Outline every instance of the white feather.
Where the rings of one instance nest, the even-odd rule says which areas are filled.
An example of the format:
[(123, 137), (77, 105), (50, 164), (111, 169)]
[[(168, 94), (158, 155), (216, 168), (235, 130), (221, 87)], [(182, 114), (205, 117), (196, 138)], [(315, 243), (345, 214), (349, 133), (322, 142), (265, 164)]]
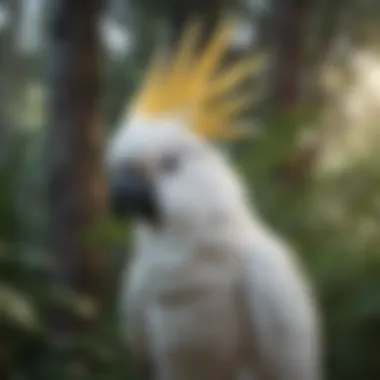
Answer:
[[(250, 209), (240, 180), (224, 157), (211, 146), (191, 135), (178, 119), (173, 118), (160, 120), (135, 119), (121, 129), (112, 148), (113, 162), (142, 160), (152, 168), (155, 188), (163, 218), (162, 224), (157, 228), (143, 223), (136, 224), (134, 256), (123, 277), (121, 302), (129, 347), (139, 355), (145, 356), (154, 366), (156, 378), (164, 380), (229, 380), (234, 379), (319, 380), (319, 339), (314, 299), (290, 251), (260, 220)], [(179, 171), (169, 176), (162, 174), (155, 165), (167, 152), (178, 152), (182, 158)]]

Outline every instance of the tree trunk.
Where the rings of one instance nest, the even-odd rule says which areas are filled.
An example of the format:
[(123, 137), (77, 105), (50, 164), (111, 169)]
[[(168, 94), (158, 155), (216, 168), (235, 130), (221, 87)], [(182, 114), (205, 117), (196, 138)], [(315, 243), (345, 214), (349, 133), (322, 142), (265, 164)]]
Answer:
[(52, 19), (51, 86), (51, 127), (48, 151), (50, 164), (50, 171), (48, 195), (50, 210), (50, 230), (51, 248), (55, 261), (53, 276), (53, 284), (73, 290), (82, 295), (89, 297), (90, 303), (75, 317), (65, 310), (55, 310), (52, 320), (55, 338), (59, 344), (62, 339), (71, 337), (81, 329), (91, 328), (97, 320), (102, 294), (101, 278), (102, 258), (102, 249), (89, 245), (85, 238), (87, 229), (102, 219), (106, 209), (105, 184), (102, 164), (105, 130), (101, 114), (101, 85), (100, 81), (101, 69), (101, 52), (98, 23), (102, 7), (102, 0), (56, 0)]
[(305, 35), (310, 14), (311, 4), (311, 0), (275, 0), (274, 19), (275, 47), (274, 45), (275, 63), (273, 82), (273, 99), (275, 107), (281, 112), (284, 110), (293, 109), (297, 106), (299, 98), (300, 84), (303, 71), (303, 58)]
[[(312, 3), (310, 0), (275, 0), (274, 19), (274, 54), (273, 87), (271, 103), (272, 112), (276, 119), (277, 123), (284, 123), (285, 128), (287, 121), (293, 122), (291, 118), (302, 104), (300, 99), (302, 78), (304, 74), (304, 65), (305, 61), (304, 56), (306, 37), (308, 30), (308, 24), (310, 20)], [(306, 151), (297, 151), (275, 169), (275, 177), (288, 184), (299, 186), (303, 185), (310, 171), (310, 168), (314, 160), (315, 149), (308, 150)]]
[(0, 169), (7, 159), (11, 144), (12, 134), (13, 115), (12, 113), (15, 107), (15, 103), (19, 100), (18, 95), (21, 95), (16, 91), (20, 89), (17, 82), (22, 74), (18, 71), (21, 62), (15, 44), (20, 15), (21, 4), (21, 0), (13, 0), (6, 3), (10, 16), (9, 23), (0, 35)]
[(303, 82), (302, 97), (304, 102), (309, 103), (316, 107), (323, 105), (323, 91), (320, 86), (319, 80), (320, 70), (331, 52), (331, 47), (334, 40), (342, 25), (343, 18), (346, 13), (349, 6), (344, 0), (336, 0), (332, 2), (329, 0), (322, 0), (314, 4), (312, 11), (313, 15), (311, 22), (310, 36), (307, 40), (307, 46), (306, 59)]

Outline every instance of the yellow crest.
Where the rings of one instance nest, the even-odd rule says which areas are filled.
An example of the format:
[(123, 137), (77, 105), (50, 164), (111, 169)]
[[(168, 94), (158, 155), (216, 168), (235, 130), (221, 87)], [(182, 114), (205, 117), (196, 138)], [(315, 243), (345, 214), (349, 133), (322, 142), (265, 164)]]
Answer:
[(200, 30), (197, 23), (191, 23), (186, 30), (176, 53), (172, 57), (171, 62), (162, 63), (163, 61), (158, 59), (154, 60), (146, 79), (134, 103), (134, 108), (138, 114), (153, 116), (160, 116), (177, 114), (182, 115), (186, 118), (192, 131), (203, 138), (210, 139), (230, 138), (239, 135), (241, 131), (231, 129), (234, 119), (254, 100), (254, 94), (238, 95), (231, 92), (261, 66), (259, 57), (250, 57), (241, 60), (219, 74), (217, 73), (228, 47), (233, 29), (233, 25), (229, 20), (221, 23), (213, 36), (202, 52), (198, 53), (196, 48)]

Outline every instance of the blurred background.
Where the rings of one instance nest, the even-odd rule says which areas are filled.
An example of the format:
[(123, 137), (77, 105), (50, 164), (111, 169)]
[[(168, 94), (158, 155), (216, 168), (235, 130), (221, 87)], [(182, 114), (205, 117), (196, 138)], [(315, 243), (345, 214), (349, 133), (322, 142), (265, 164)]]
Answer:
[(120, 268), (128, 258), (127, 229), (108, 218), (104, 153), (107, 136), (125, 113), (129, 98), (140, 82), (155, 44), (164, 40), (173, 48), (188, 18), (198, 14), (206, 21), (205, 41), (224, 10), (233, 11), (238, 20), (229, 59), (249, 53), (266, 54), (269, 58), (248, 85), (258, 100), (246, 115), (256, 138), (227, 145), (236, 166), (242, 173), (252, 193), (253, 204), (270, 224), (296, 247), (317, 291), (322, 312), (326, 345), (324, 364), (328, 380), (378, 380), (380, 376), (380, 154), (380, 2), (375, 0), (58, 0), (0, 0), (0, 378), (6, 380), (83, 379), (135, 379), (118, 327), (117, 312), (118, 282)]

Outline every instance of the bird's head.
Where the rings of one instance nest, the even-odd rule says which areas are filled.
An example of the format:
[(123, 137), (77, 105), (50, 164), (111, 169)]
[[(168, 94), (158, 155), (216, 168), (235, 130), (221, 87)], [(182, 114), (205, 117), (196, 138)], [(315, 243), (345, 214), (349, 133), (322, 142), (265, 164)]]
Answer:
[(132, 216), (154, 225), (178, 225), (189, 228), (211, 222), (236, 210), (244, 197), (241, 187), (233, 171), (217, 147), (213, 144), (215, 140), (228, 139), (241, 134), (236, 122), (236, 117), (249, 103), (250, 98), (232, 92), (238, 84), (245, 80), (257, 67), (257, 59), (248, 58), (240, 61), (231, 67), (219, 72), (221, 61), (228, 46), (231, 29), (230, 23), (223, 23), (200, 55), (196, 53), (197, 25), (193, 24), (187, 29), (178, 50), (169, 60), (155, 59), (141, 89), (113, 137), (107, 152), (111, 178), (110, 183), (110, 194), (113, 211), (121, 217)]

